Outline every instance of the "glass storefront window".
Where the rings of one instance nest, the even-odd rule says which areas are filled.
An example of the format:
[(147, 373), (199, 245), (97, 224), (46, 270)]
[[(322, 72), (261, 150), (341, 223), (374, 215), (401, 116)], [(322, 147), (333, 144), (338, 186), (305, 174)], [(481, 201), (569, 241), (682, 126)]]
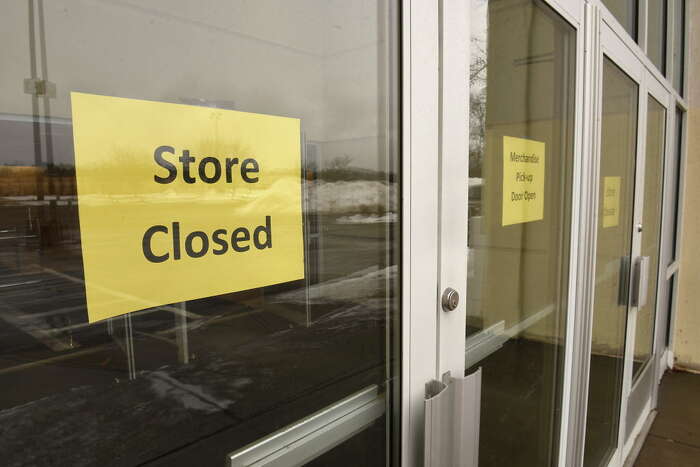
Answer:
[(685, 60), (685, 50), (686, 14), (685, 12), (686, 4), (685, 0), (674, 0), (674, 30), (673, 53), (673, 85), (680, 95), (683, 95)]
[(576, 31), (541, 0), (472, 1), (470, 91), (468, 280), (467, 289), (467, 366), (483, 368), (479, 466), (556, 466), (563, 373), (571, 210)]
[(664, 256), (668, 262), (665, 266), (667, 267), (677, 260), (679, 228), (678, 224), (680, 207), (679, 190), (681, 183), (681, 170), (683, 158), (684, 123), (685, 112), (680, 108), (676, 106), (673, 133), (673, 150), (669, 170), (670, 175), (669, 179), (672, 186), (670, 193), (670, 201), (669, 205), (671, 209), (669, 219), (669, 226), (668, 233), (670, 237), (670, 241), (664, 243)]
[[(369, 429), (326, 455), (341, 460), (333, 465), (384, 465), (398, 447), (393, 394), (399, 382), (400, 253), (399, 156), (397, 149), (397, 85), (396, 18), (388, 14), (390, 1), (347, 2), (307, 1), (118, 1), (3, 2), (0, 18), (0, 141), (0, 362), (0, 449), (5, 467), (49, 463), (56, 466), (105, 465), (221, 465), (231, 452), (365, 388), (375, 385), (388, 410)], [(79, 212), (72, 116), (71, 92), (77, 92), (299, 119), (301, 170), (292, 176), (303, 194), (304, 279), (152, 307), (93, 323), (88, 322)], [(213, 190), (192, 200), (193, 209), (205, 213), (241, 192)], [(194, 140), (190, 149), (198, 156), (220, 143)], [(206, 272), (213, 277), (224, 275), (238, 267), (232, 254), (230, 263)], [(103, 221), (108, 225), (134, 220), (115, 216), (106, 208)], [(232, 210), (218, 220), (235, 227), (239, 212)], [(237, 128), (223, 128), (221, 140), (234, 136)], [(155, 197), (151, 202), (168, 203), (167, 197)], [(118, 170), (109, 183), (119, 184)], [(110, 290), (118, 301), (121, 290)]]
[(636, 41), (638, 40), (638, 0), (602, 0), (604, 4), (622, 25), (631, 37)]
[(648, 0), (647, 9), (648, 13), (647, 30), (647, 55), (661, 73), (665, 75), (666, 71), (666, 49), (667, 17), (667, 0)]

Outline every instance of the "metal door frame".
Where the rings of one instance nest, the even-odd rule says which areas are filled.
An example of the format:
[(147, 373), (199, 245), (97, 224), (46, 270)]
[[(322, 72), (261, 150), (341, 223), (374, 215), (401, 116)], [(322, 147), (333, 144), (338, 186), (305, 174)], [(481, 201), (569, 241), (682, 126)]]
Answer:
[[(635, 228), (642, 223), (646, 145), (647, 99), (650, 94), (667, 109), (665, 150), (664, 159), (668, 156), (669, 143), (668, 132), (670, 121), (669, 93), (657, 79), (658, 71), (649, 69), (650, 61), (641, 59), (631, 38), (607, 9), (592, 4), (588, 6), (590, 28), (595, 31), (590, 45), (594, 53), (590, 64), (594, 68), (592, 92), (595, 96), (592, 112), (595, 123), (591, 135), (594, 146), (594, 169), (591, 175), (591, 210), (589, 235), (593, 235), (591, 251), (595, 252), (598, 196), (600, 186), (599, 175), (601, 155), (600, 151), (603, 72), (603, 61), (605, 56), (627, 74), (638, 86), (637, 142), (636, 153), (632, 243), (631, 250), (632, 259), (640, 256), (642, 233)], [(634, 389), (632, 379), (633, 373), (632, 369), (636, 327), (637, 307), (629, 305), (625, 333), (625, 354), (617, 446), (608, 466), (619, 466), (625, 461), (654, 404), (653, 387), (634, 428), (628, 429), (628, 404)], [(595, 261), (595, 254), (588, 269), (588, 325), (585, 333), (587, 358), (590, 359), (590, 341), (592, 332)], [(642, 372), (655, 371), (658, 349), (653, 348), (651, 362)], [(585, 409), (579, 417), (584, 426), (580, 430), (585, 437)], [(588, 360), (585, 367), (587, 389), (590, 364)], [(578, 451), (579, 461), (583, 459), (583, 443)], [(643, 26), (639, 36), (643, 40), (645, 33)], [(587, 409), (587, 401), (583, 401), (580, 406)], [(652, 378), (655, 386), (658, 379)]]
[[(432, 290), (433, 305), (430, 311), (437, 326), (434, 347), (422, 349), (427, 353), (434, 354), (436, 363), (431, 378), (440, 380), (445, 373), (465, 375), (465, 350), (466, 300), (462, 299), (456, 310), (445, 312), (441, 309), (439, 296), (447, 286), (457, 290), (461, 297), (466, 297), (467, 271), (466, 256), (467, 248), (468, 156), (469, 108), (467, 75), (470, 61), (469, 38), (470, 13), (469, 0), (442, 0), (431, 7), (420, 3), (420, 10), (433, 18), (430, 22), (431, 32), (437, 31), (438, 39), (437, 56), (430, 56), (419, 65), (423, 73), (437, 61), (440, 69), (428, 79), (425, 75), (425, 81), (438, 88), (438, 109), (428, 106), (431, 113), (435, 112), (439, 121), (436, 133), (430, 128), (433, 142), (437, 136), (437, 167), (429, 166), (435, 177), (439, 194), (436, 253), (438, 264), (425, 264), (425, 269), (435, 270), (439, 279)], [(583, 155), (584, 87), (584, 63), (585, 43), (583, 33), (584, 4), (578, 0), (542, 0), (576, 30), (576, 79), (574, 98), (574, 152), (571, 203), (571, 230), (564, 374), (561, 408), (563, 413), (559, 433), (559, 466), (567, 465), (572, 386), (575, 360), (574, 354), (576, 330), (575, 310), (581, 297), (578, 285), (579, 259), (586, 254), (579, 247), (582, 240), (582, 192), (586, 162)], [(417, 465), (415, 456), (403, 465)], [(433, 222), (434, 218), (428, 215), (420, 223)], [(426, 365), (423, 376), (429, 375)], [(416, 381), (415, 396), (419, 392)]]
[[(468, 96), (460, 74), (469, 67), (469, 0), (441, 0), (434, 2), (402, 0), (402, 95), (403, 231), (402, 465), (420, 465), (422, 461), (425, 382), (438, 379), (446, 372), (464, 372), (464, 342), (463, 324), (466, 317), (464, 302), (450, 315), (441, 311), (439, 296), (442, 289), (449, 286), (466, 293), (466, 261), (458, 261), (466, 251), (466, 183), (468, 172), (464, 150), (468, 129)], [(565, 367), (559, 459), (559, 466), (582, 465), (588, 392), (591, 329), (596, 239), (600, 139), (598, 124), (601, 95), (603, 53), (616, 54), (621, 51), (633, 65), (639, 90), (637, 181), (643, 171), (643, 160), (646, 137), (646, 82), (654, 81), (667, 91), (670, 100), (656, 99), (667, 107), (665, 168), (675, 155), (675, 108), (687, 109), (687, 102), (677, 93), (599, 0), (543, 0), (576, 29), (575, 155), (572, 194), (572, 227)], [(649, 409), (655, 407), (658, 389), (656, 383), (668, 365), (669, 351), (660, 344), (659, 323), (665, 314), (661, 297), (657, 302), (654, 356), (656, 376)], [(659, 297), (669, 293), (664, 278), (678, 270), (678, 261), (667, 266), (660, 258)], [(625, 417), (621, 414), (619, 445), (615, 460), (620, 465), (630, 448), (625, 449), (622, 429)], [(641, 21), (639, 31), (640, 44), (646, 48), (646, 21)], [(664, 195), (663, 226), (669, 222), (668, 197)], [(667, 37), (673, 36), (671, 1), (669, 5)], [(635, 185), (635, 196), (638, 200), (644, 179)], [(663, 228), (661, 244), (673, 241)], [(640, 12), (646, 12), (646, 0), (640, 0)], [(635, 220), (641, 217), (641, 208), (637, 202)], [(667, 169), (664, 184), (668, 187), (670, 174)], [(639, 253), (638, 238), (634, 246)], [(672, 54), (666, 53), (668, 63)]]
[(401, 96), (402, 145), (402, 362), (401, 459), (404, 466), (422, 466), (425, 383), (437, 377), (438, 342), (437, 317), (438, 235), (438, 144), (439, 140), (438, 95), (439, 34), (438, 21), (438, 4), (433, 2), (402, 0), (401, 38), (402, 63)]
[[(656, 303), (646, 305), (654, 307), (654, 325), (651, 354), (647, 364), (639, 373), (639, 377), (635, 381), (632, 369), (634, 358), (634, 347), (636, 340), (636, 318), (632, 324), (628, 323), (627, 336), (630, 345), (626, 350), (626, 366), (630, 365), (630, 370), (624, 382), (627, 392), (626, 398), (621, 401), (626, 406), (627, 416), (625, 423), (629, 425), (636, 419), (633, 427), (624, 433), (622, 456), (623, 460), (627, 458), (631, 451), (636, 440), (655, 405), (654, 394), (654, 388), (659, 380), (655, 377), (656, 365), (659, 353), (656, 343), (657, 322), (661, 307), (658, 293), (665, 269), (662, 265), (660, 252), (663, 244), (662, 225), (646, 225), (640, 216), (640, 223), (645, 227), (639, 238), (641, 243), (644, 233), (650, 228), (659, 229), (659, 262), (657, 270), (657, 283), (650, 285), (650, 295), (652, 286), (657, 293)], [(640, 112), (640, 128), (644, 121), (643, 133), (644, 145), (644, 153), (638, 153), (638, 157), (642, 157), (646, 162), (646, 137), (648, 110), (648, 97), (652, 97), (665, 108), (666, 112), (664, 142), (664, 147), (662, 156), (664, 169), (671, 149), (669, 134), (671, 119), (672, 102), (670, 93), (647, 67), (643, 77), (643, 86), (640, 90), (641, 103)], [(643, 213), (644, 192), (643, 187), (645, 173), (642, 173), (637, 181), (641, 186), (640, 198), (636, 199), (635, 205), (639, 204)], [(632, 412), (635, 408), (632, 404), (633, 400), (637, 399), (643, 395), (643, 391), (648, 391), (648, 395), (643, 400), (641, 410), (637, 409), (638, 414)], [(661, 183), (665, 183), (665, 169)], [(662, 213), (659, 219), (660, 224), (663, 218), (663, 206)]]

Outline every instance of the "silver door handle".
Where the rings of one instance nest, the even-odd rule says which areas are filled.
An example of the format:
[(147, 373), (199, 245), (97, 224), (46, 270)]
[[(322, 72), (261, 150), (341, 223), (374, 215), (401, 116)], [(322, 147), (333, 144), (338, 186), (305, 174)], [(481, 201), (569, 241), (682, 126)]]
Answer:
[(649, 271), (650, 257), (646, 256), (643, 256), (636, 259), (633, 272), (632, 293), (631, 305), (639, 308), (644, 306), (647, 304), (647, 300), (649, 284)]

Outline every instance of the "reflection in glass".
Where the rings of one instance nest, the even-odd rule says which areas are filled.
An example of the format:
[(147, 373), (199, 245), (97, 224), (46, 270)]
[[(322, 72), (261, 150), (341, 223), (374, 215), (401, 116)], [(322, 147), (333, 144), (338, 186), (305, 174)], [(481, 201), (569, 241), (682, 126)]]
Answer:
[(637, 40), (638, 16), (638, 0), (603, 0), (603, 3), (621, 24), (632, 38), (636, 41)]
[(676, 107), (675, 118), (675, 133), (674, 154), (671, 165), (672, 169), (672, 178), (675, 189), (671, 191), (671, 204), (673, 207), (671, 242), (665, 242), (666, 251), (664, 256), (669, 259), (669, 264), (677, 260), (679, 234), (678, 230), (679, 224), (679, 214), (680, 202), (678, 193), (681, 181), (681, 173), (680, 169), (682, 165), (683, 159), (684, 121), (685, 113), (680, 107)]
[(676, 295), (675, 290), (676, 278), (677, 272), (675, 272), (668, 281), (667, 290), (668, 290), (666, 308), (667, 308), (666, 315), (666, 320), (665, 327), (666, 331), (665, 335), (664, 344), (666, 347), (670, 346), (671, 340), (671, 331), (672, 333), (671, 320), (672, 320), (675, 303)]
[(592, 336), (588, 406), (584, 463), (586, 467), (605, 466), (617, 446), (620, 404), (622, 385), (628, 301), (629, 267), (631, 251), (634, 193), (635, 160), (637, 135), (638, 85), (606, 57), (604, 61), (601, 134), (600, 185), (599, 194), (593, 327)]
[(667, 20), (667, 0), (648, 0), (647, 7), (648, 14), (647, 31), (647, 54), (650, 59), (663, 75), (666, 71), (666, 42)]
[[(398, 154), (395, 149), (397, 112), (390, 97), (396, 97), (394, 40), (388, 1), (352, 2), (254, 2), (209, 0), (195, 4), (182, 0), (149, 3), (52, 0), (2, 3), (0, 36), (3, 46), (0, 80), (0, 411), (0, 448), (5, 466), (42, 464), (50, 458), (52, 465), (138, 465), (155, 461), (170, 465), (222, 465), (227, 454), (366, 387), (376, 385), (391, 409), (398, 376), (397, 339), (399, 304)], [(147, 309), (89, 325), (87, 321), (69, 95), (72, 91), (246, 111), (300, 118), (302, 134), (305, 252), (305, 280)], [(395, 420), (387, 414), (376, 421), (370, 433), (380, 438), (370, 443), (362, 436), (352, 443), (355, 454), (383, 466), (389, 449), (395, 448)], [(206, 197), (197, 201), (204, 211), (215, 200)], [(355, 457), (345, 457), (345, 465), (355, 465)]]
[(686, 14), (685, 12), (686, 4), (685, 0), (674, 0), (674, 30), (673, 53), (673, 81), (674, 87), (682, 97), (684, 92), (683, 88), (684, 80), (685, 58), (685, 50)]
[[(467, 365), (483, 367), (483, 379), (479, 457), (481, 466), (524, 466), (556, 464), (559, 423), (560, 391), (564, 350), (570, 228), (571, 179), (573, 144), (575, 53), (575, 31), (543, 2), (514, 0), (500, 1), (472, 0), (470, 91), (468, 285), (467, 300)], [(504, 140), (507, 136), (543, 143), (544, 176), (537, 191), (544, 200), (543, 218), (503, 225), (504, 173)]]
[(633, 369), (633, 382), (651, 357), (653, 350), (653, 340), (656, 311), (661, 225), (662, 197), (659, 193), (663, 193), (664, 157), (666, 118), (666, 109), (652, 97), (648, 96), (647, 118), (646, 147), (643, 210), (643, 221), (644, 228), (642, 239), (641, 256), (649, 256), (649, 287), (646, 306), (637, 309)]

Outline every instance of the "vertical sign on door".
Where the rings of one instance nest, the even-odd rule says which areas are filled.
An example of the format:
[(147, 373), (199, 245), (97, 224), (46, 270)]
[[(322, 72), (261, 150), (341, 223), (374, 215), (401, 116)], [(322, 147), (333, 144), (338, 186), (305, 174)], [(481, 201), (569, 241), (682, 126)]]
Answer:
[(504, 136), (503, 141), (503, 180), (502, 225), (504, 226), (541, 220), (544, 216), (544, 188), (545, 166), (545, 143), (526, 139)]
[(603, 228), (619, 226), (621, 177), (617, 176), (606, 176), (604, 177), (603, 210), (603, 217), (602, 215)]

